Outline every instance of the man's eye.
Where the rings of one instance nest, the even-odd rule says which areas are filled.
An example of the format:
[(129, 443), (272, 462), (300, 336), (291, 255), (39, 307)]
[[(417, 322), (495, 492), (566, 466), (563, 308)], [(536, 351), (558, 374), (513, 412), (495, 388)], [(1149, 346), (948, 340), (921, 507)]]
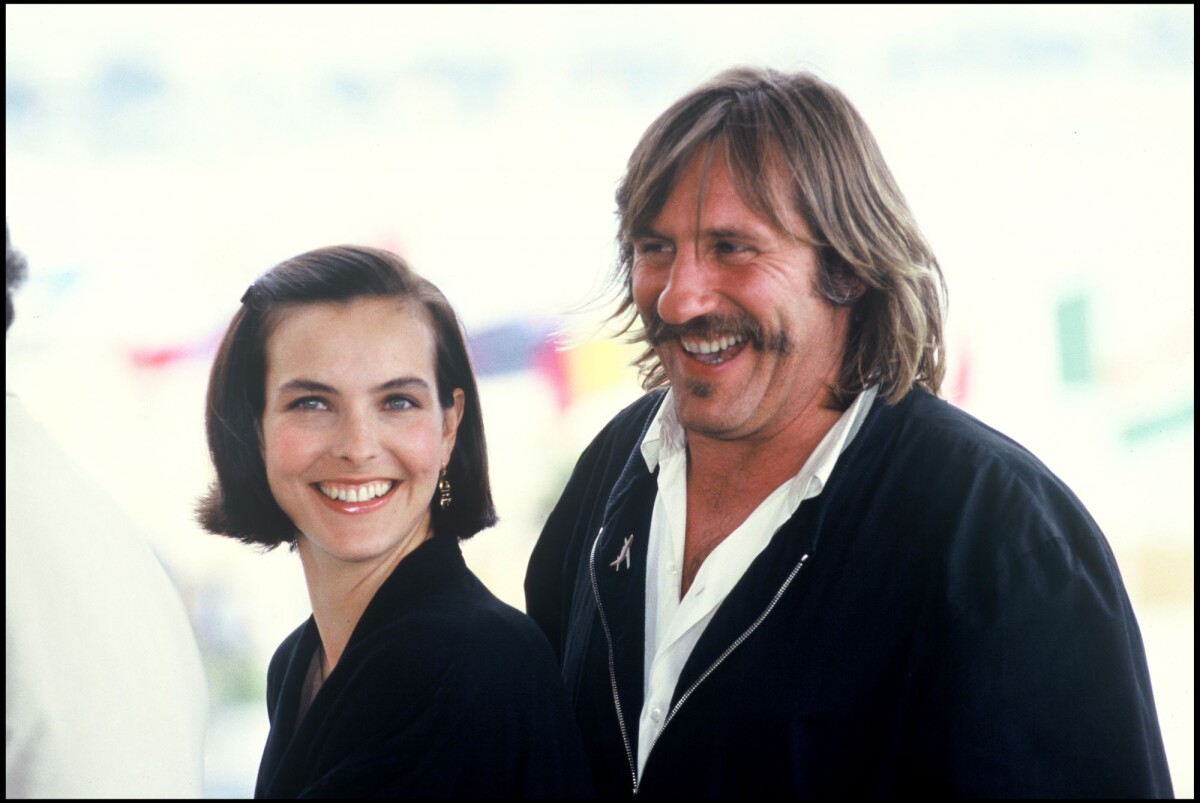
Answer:
[(669, 250), (669, 246), (665, 243), (660, 241), (646, 241), (635, 244), (635, 253), (642, 255), (653, 255), (665, 253)]
[(717, 257), (728, 264), (739, 264), (750, 261), (756, 253), (755, 249), (751, 247), (740, 243), (728, 241), (719, 241), (713, 246)]

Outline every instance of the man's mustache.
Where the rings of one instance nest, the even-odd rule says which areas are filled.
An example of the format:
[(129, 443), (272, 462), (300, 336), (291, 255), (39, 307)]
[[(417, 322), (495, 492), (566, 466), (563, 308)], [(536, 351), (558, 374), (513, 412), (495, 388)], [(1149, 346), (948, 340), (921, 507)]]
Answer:
[(785, 354), (791, 344), (786, 332), (771, 333), (749, 315), (731, 316), (705, 315), (694, 318), (682, 324), (671, 324), (664, 321), (654, 310), (648, 316), (644, 318), (645, 330), (645, 340), (652, 346), (657, 346), (667, 341), (683, 338), (699, 340), (710, 340), (727, 336), (746, 340), (757, 350)]

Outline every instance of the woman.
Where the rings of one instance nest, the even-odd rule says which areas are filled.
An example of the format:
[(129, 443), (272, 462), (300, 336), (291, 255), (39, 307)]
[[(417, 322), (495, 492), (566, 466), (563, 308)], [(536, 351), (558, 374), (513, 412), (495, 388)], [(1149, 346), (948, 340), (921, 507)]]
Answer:
[(457, 317), (439, 290), (388, 251), (342, 245), (301, 254), (269, 270), (247, 290), (218, 351), (208, 387), (207, 434), (217, 479), (197, 511), (206, 530), (270, 549), (286, 541), (299, 555), (314, 613), (277, 648), (268, 670), (269, 733), (257, 780), (255, 797), (569, 797), (589, 794), (591, 784), (580, 739), (566, 702), (552, 650), (532, 621), (493, 596), (465, 565), (458, 542), (495, 523), (477, 389)]

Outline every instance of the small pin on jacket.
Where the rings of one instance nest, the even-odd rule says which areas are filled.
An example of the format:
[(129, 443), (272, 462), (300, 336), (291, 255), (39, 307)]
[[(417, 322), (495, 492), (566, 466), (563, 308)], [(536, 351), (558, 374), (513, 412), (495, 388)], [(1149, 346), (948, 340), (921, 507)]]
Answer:
[(625, 564), (625, 568), (629, 569), (631, 565), (630, 548), (634, 535), (630, 534), (625, 540), (621, 550), (615, 560), (608, 564), (613, 567), (619, 572), (623, 560)]

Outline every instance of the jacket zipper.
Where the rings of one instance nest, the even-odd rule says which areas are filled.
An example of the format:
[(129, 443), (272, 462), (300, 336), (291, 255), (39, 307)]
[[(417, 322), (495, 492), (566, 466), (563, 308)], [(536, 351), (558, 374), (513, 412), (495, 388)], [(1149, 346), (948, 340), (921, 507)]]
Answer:
[(620, 730), (631, 774), (633, 795), (637, 796), (638, 780), (636, 766), (632, 756), (631, 746), (622, 711), (615, 674), (615, 663), (611, 633), (600, 597), (595, 570), (595, 553), (603, 532), (603, 527), (601, 527), (594, 542), (589, 559), (590, 578), (602, 627), (605, 635), (608, 655), (608, 667), (613, 698)]
[(756, 630), (776, 606), (778, 602), (807, 560), (810, 555), (804, 554), (785, 580), (769, 604), (750, 626), (721, 653), (714, 661), (692, 684), (681, 696), (672, 708), (647, 752), (648, 756), (666, 728), (683, 705), (703, 681), (714, 672), (727, 657)]
[[(729, 645), (680, 697), (671, 710), (647, 752), (647, 758), (676, 714), (703, 681), (713, 673), (727, 658), (730, 654), (754, 632), (774, 609), (809, 557), (806, 552), (789, 574), (768, 605), (743, 633)], [(616, 682), (613, 642), (597, 584), (595, 569), (595, 552), (603, 532), (603, 526), (597, 534), (589, 559), (589, 567), (593, 591), (606, 641), (608, 653), (608, 665), (613, 698), (620, 730), (631, 773), (632, 795), (637, 797), (639, 780), (624, 719)]]

